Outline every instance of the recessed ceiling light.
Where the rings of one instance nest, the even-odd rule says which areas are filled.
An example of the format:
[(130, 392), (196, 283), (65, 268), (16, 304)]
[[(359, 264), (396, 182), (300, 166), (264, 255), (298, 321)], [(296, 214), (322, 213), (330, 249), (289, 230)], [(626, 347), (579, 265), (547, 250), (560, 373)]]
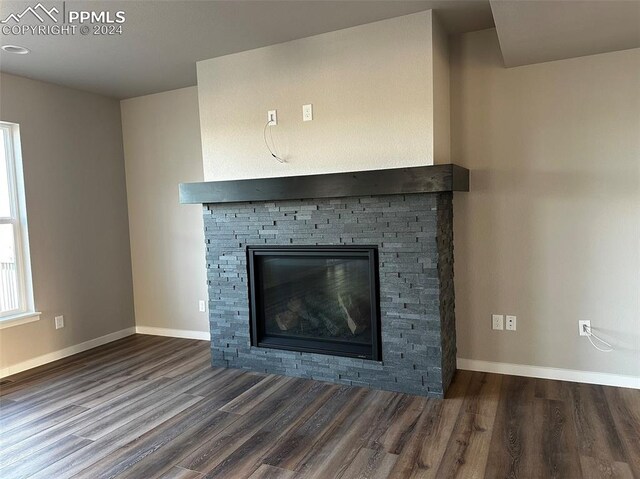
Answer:
[(22, 55), (27, 54), (31, 51), (30, 50), (24, 47), (16, 45), (4, 45), (0, 48), (8, 53), (20, 54)]

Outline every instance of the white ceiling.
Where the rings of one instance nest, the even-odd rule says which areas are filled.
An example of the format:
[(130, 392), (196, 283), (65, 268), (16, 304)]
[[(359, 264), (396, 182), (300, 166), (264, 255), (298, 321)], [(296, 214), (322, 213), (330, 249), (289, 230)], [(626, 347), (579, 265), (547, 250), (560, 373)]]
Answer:
[[(0, 53), (0, 70), (6, 72), (90, 91), (118, 98), (126, 98), (184, 87), (196, 84), (196, 61), (260, 47), (429, 9), (435, 9), (447, 29), (454, 34), (494, 27), (489, 1), (470, 0), (409, 1), (403, 0), (349, 1), (315, 0), (311, 1), (148, 1), (66, 1), (67, 10), (93, 10), (126, 11), (126, 19), (121, 36), (3, 36), (2, 44), (16, 44), (29, 48), (32, 52), (27, 55)], [(21, 2), (1, 0), (0, 5), (0, 20), (11, 13), (20, 12), (27, 6), (36, 5), (37, 1)], [(41, 0), (46, 7), (57, 6), (62, 12), (62, 2)]]
[(536, 0), (491, 0), (491, 5), (505, 66), (510, 67), (640, 47), (640, 0), (595, 0), (587, 1), (565, 0), (544, 1)]
[[(17, 44), (31, 49), (30, 55), (17, 55), (0, 52), (0, 70), (6, 72), (86, 90), (117, 98), (126, 98), (179, 88), (196, 84), (196, 61), (242, 51), (434, 8), (449, 33), (461, 33), (493, 27), (495, 23), (505, 64), (510, 67), (611, 51), (640, 47), (640, 0), (358, 0), (196, 0), (66, 1), (66, 10), (126, 11), (122, 36), (70, 36), (6, 35), (0, 38), (1, 44)], [(0, 20), (38, 1), (0, 1)], [(63, 2), (42, 0), (47, 8), (55, 6), (62, 10)]]

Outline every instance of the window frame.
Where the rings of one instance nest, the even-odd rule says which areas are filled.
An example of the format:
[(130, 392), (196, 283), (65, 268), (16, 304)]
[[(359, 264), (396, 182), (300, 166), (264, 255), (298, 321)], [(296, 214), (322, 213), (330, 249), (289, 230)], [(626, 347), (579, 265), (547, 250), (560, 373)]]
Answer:
[(40, 314), (35, 309), (33, 290), (25, 196), (19, 125), (14, 123), (0, 121), (0, 132), (4, 137), (5, 158), (7, 170), (8, 189), (10, 205), (10, 217), (0, 217), (0, 224), (12, 224), (14, 232), (14, 246), (15, 250), (18, 296), (18, 308), (0, 313), (0, 329), (39, 320)]

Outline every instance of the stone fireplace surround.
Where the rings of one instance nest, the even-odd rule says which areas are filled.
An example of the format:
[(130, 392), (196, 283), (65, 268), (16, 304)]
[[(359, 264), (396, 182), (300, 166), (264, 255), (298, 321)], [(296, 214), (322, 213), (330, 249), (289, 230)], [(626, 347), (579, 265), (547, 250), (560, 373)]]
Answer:
[[(436, 397), (444, 395), (456, 369), (453, 263), (453, 191), (468, 191), (468, 171), (454, 165), (437, 166), (286, 178), (181, 184), (181, 203), (203, 203), (209, 299), (212, 361), (214, 365)], [(262, 348), (251, 346), (247, 273), (247, 245), (378, 245), (382, 356), (382, 361)]]

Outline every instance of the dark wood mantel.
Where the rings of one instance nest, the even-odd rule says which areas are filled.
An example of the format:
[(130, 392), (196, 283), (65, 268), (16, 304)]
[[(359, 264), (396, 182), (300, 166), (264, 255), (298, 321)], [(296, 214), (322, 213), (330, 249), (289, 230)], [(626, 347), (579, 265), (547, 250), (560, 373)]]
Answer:
[(312, 175), (225, 181), (185, 183), (179, 185), (180, 203), (187, 204), (203, 204), (319, 198), (420, 193), (431, 193), (469, 190), (469, 171), (465, 168), (452, 164), (439, 165)]

